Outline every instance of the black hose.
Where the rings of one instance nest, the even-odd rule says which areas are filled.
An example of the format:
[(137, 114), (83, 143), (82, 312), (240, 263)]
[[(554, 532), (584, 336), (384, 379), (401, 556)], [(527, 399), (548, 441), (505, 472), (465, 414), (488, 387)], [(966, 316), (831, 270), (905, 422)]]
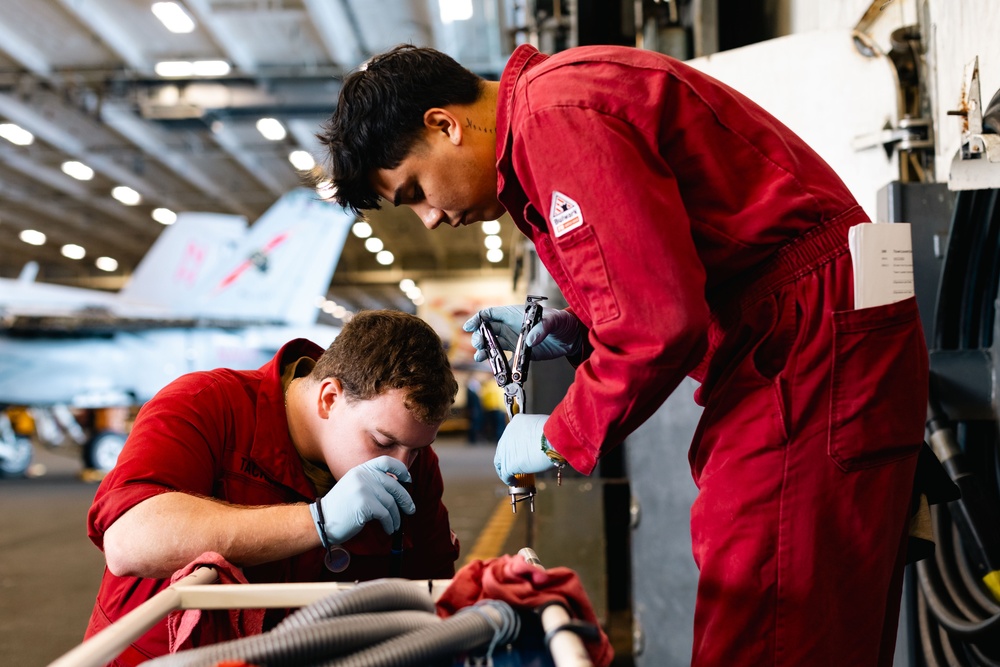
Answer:
[(327, 597), (299, 609), (284, 619), (275, 629), (282, 630), (305, 626), (326, 618), (364, 612), (402, 610), (416, 610), (435, 613), (436, 607), (427, 592), (419, 589), (412, 581), (401, 579), (382, 579), (358, 584), (353, 588)]
[(434, 614), (421, 611), (396, 611), (377, 614), (358, 614), (323, 620), (307, 626), (266, 633), (183, 651), (157, 658), (146, 663), (151, 667), (212, 667), (224, 660), (238, 660), (252, 664), (265, 664), (269, 667), (292, 667), (352, 652), (377, 642), (443, 622)]
[(501, 601), (489, 600), (464, 609), (436, 625), (406, 634), (354, 654), (323, 663), (318, 667), (419, 667), (458, 653), (474, 651), (488, 647), (491, 653), (494, 646), (510, 643), (516, 639), (520, 630), (520, 619), (509, 605)]

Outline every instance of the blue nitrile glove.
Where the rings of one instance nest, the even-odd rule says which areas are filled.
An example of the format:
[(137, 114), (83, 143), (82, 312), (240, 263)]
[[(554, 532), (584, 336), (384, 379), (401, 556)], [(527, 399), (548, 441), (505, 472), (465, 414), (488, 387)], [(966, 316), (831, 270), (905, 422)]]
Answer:
[[(579, 351), (583, 340), (583, 327), (579, 319), (569, 311), (551, 308), (542, 308), (542, 319), (527, 334), (525, 340), (526, 345), (532, 348), (532, 360), (543, 361), (574, 354)], [(476, 348), (475, 361), (484, 361), (487, 357), (486, 344), (478, 330), (481, 321), (490, 322), (499, 344), (505, 350), (512, 351), (516, 345), (524, 315), (524, 306), (498, 306), (481, 310), (463, 325), (464, 331), (473, 333), (472, 344)]]
[[(515, 474), (541, 473), (556, 468), (556, 462), (542, 449), (543, 427), (549, 415), (535, 414), (516, 414), (505, 428), (496, 448), (494, 464), (499, 477), (506, 485), (513, 485)], [(547, 448), (552, 449), (550, 444), (546, 443)]]
[[(325, 531), (325, 544), (340, 544), (357, 534), (369, 521), (378, 520), (387, 534), (391, 534), (400, 528), (401, 522), (400, 510), (407, 514), (414, 514), (415, 506), (409, 494), (399, 482), (411, 482), (411, 477), (403, 463), (389, 456), (381, 456), (350, 469), (324, 497), (309, 506), (318, 532), (321, 522)], [(322, 523), (317, 507), (322, 504)]]

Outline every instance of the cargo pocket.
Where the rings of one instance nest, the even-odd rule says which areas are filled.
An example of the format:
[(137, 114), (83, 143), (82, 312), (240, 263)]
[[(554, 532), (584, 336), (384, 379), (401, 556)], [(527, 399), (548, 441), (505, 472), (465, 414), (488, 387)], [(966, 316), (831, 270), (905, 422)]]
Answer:
[(829, 456), (845, 471), (859, 470), (915, 455), (922, 445), (926, 412), (928, 376), (928, 358), (915, 299), (911, 297), (903, 301), (878, 307), (834, 313), (829, 443)]
[[(563, 260), (569, 271), (569, 277), (582, 302), (586, 303), (595, 325), (614, 320), (619, 316), (619, 307), (608, 276), (607, 266), (598, 240), (592, 227), (583, 227), (567, 235), (557, 243)], [(587, 280), (579, 281), (575, 280), (574, 276), (585, 276)]]

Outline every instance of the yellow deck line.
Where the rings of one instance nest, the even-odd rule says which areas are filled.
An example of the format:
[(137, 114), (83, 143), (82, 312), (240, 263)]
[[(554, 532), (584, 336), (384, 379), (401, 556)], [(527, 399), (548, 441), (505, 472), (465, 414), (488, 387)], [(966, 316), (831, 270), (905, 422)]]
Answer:
[(500, 501), (468, 554), (463, 561), (463, 565), (475, 560), (485, 560), (499, 556), (515, 522), (517, 516), (512, 512), (509, 498)]

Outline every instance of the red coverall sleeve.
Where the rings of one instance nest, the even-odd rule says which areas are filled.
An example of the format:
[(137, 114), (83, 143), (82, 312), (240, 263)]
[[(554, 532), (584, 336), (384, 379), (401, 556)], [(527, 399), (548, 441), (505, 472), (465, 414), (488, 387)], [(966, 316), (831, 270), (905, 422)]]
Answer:
[(584, 224), (557, 237), (550, 230), (535, 242), (552, 246), (538, 251), (572, 307), (590, 327), (588, 340), (594, 351), (577, 368), (574, 381), (544, 427), (546, 436), (575, 469), (589, 475), (599, 458), (648, 418), (704, 355), (709, 312), (704, 296), (705, 272), (692, 239), (690, 222), (674, 174), (657, 149), (657, 137), (647, 135), (621, 119), (586, 108), (563, 106), (535, 111), (518, 126), (513, 155), (516, 172), (533, 206), (549, 221), (554, 191), (577, 202)]
[(102, 481), (88, 515), (88, 532), (90, 539), (103, 550), (103, 536), (108, 527), (130, 508), (151, 497), (165, 492), (178, 491), (209, 497), (214, 495), (214, 487), (220, 466), (223, 432), (231, 412), (223, 405), (215, 391), (198, 391), (199, 387), (178, 381), (160, 392), (141, 409), (115, 466)]

